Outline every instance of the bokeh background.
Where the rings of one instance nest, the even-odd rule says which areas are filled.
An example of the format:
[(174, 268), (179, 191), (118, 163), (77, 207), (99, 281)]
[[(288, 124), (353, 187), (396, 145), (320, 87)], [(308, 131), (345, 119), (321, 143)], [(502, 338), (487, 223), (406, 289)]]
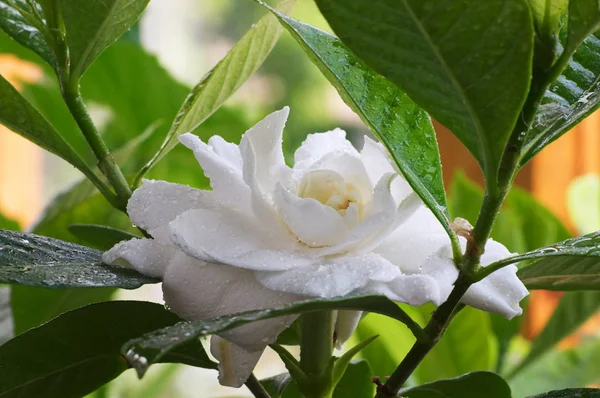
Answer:
[[(264, 14), (252, 0), (153, 0), (136, 28), (101, 56), (84, 79), (83, 88), (91, 113), (112, 148), (119, 148), (134, 137), (146, 134), (154, 136), (147, 145), (159, 142), (186, 94), (227, 52), (249, 27)], [(284, 32), (279, 42), (260, 70), (197, 132), (204, 140), (216, 133), (236, 142), (244, 131), (267, 114), (287, 104), (292, 108), (283, 144), (290, 155), (308, 133), (326, 131), (338, 126), (344, 129), (359, 148), (367, 129), (338, 96), (289, 35)], [(596, 113), (547, 148), (521, 171), (516, 184), (534, 197), (563, 223), (570, 234), (578, 235), (600, 229), (600, 113)], [(0, 126), (0, 215), (16, 222), (20, 228), (27, 229), (40, 218), (45, 207), (55, 196), (82, 178), (71, 166)], [(247, 392), (218, 387), (214, 372), (171, 365), (160, 365), (152, 368), (146, 380), (139, 383), (131, 370), (93, 396), (116, 398), (154, 397), (249, 396)], [(62, 133), (76, 135), (76, 128), (61, 102), (52, 76), (33, 56), (2, 35), (0, 39), (0, 73), (26, 94)], [(441, 126), (436, 125), (444, 170), (444, 179), (449, 192), (460, 186), (455, 179), (458, 172), (463, 185), (467, 184), (464, 177), (478, 184), (483, 182), (476, 162), (454, 137)], [(153, 177), (206, 188), (206, 181), (190, 152), (178, 149), (155, 172)], [(520, 340), (529, 341), (542, 329), (561, 297), (559, 293), (538, 291), (530, 297), (529, 308), (519, 327)], [(600, 319), (593, 318), (561, 344), (560, 349), (567, 350), (596, 337), (600, 330)], [(299, 0), (292, 15), (315, 26), (329, 30), (312, 0)], [(134, 292), (120, 292), (118, 298), (161, 300), (160, 287), (150, 286)], [(259, 376), (269, 376), (284, 370), (271, 352), (263, 358), (257, 372)], [(57, 230), (59, 223), (48, 227), (48, 234), (69, 240), (68, 231)], [(95, 207), (91, 202), (86, 210), (78, 209), (78, 215)], [(519, 250), (515, 242), (512, 250)]]

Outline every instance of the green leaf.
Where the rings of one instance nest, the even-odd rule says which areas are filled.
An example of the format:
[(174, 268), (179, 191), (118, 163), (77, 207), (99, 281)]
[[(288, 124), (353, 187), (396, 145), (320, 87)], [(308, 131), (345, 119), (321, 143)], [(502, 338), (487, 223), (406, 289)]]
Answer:
[(9, 219), (5, 217), (0, 213), (0, 229), (4, 229), (17, 231), (21, 229), (19, 225), (16, 221)]
[[(538, 110), (531, 128), (527, 135), (520, 164), (523, 166), (545, 147), (560, 137), (599, 107), (600, 103), (600, 92), (598, 85), (600, 78), (600, 32), (596, 32), (586, 38), (573, 54), (568, 56), (568, 63), (560, 76), (554, 81), (546, 92), (541, 105)], [(561, 34), (561, 41), (565, 46), (565, 35)], [(572, 4), (579, 2), (575, 0)]]
[(0, 283), (7, 283), (56, 288), (75, 287), (119, 287), (127, 289), (135, 289), (146, 283), (156, 283), (157, 280), (143, 276), (132, 269), (108, 266), (102, 263), (101, 252), (60, 240), (29, 234), (0, 230)]
[(346, 398), (350, 397), (355, 398), (372, 398), (375, 393), (375, 384), (371, 381), (372, 373), (368, 363), (365, 361), (352, 361), (348, 366), (343, 376), (337, 385), (333, 393), (333, 398)]
[(570, 57), (584, 40), (587, 37), (600, 28), (600, 3), (596, 0), (570, 0), (568, 11), (568, 24), (566, 44), (562, 56)]
[(268, 393), (271, 398), (280, 398), (289, 384), (293, 381), (291, 377), (288, 373), (283, 373), (266, 379), (260, 380), (260, 382)]
[(128, 30), (129, 30), (138, 19), (150, 0), (88, 0), (84, 2), (77, 0), (61, 0), (60, 5), (66, 31), (69, 50), (71, 79), (78, 80), (92, 62), (109, 46)]
[[(9, 5), (9, 1), (5, 0), (0, 0), (0, 29), (16, 41), (25, 47), (33, 51), (49, 64), (54, 65), (54, 58), (43, 34), (20, 14), (16, 9)], [(21, 9), (27, 10), (28, 8), (24, 1), (20, 0), (13, 0)]]
[(441, 6), (438, 0), (316, 0), (319, 8), (333, 29), (345, 44), (371, 67), (397, 85), (434, 118), (452, 131), (478, 160), (489, 183), (493, 183), (507, 142), (528, 93), (531, 72), (534, 34), (529, 8), (525, 0), (460, 0)]
[(382, 76), (368, 68), (333, 35), (287, 16), (263, 4), (267, 8), (272, 12), (300, 45), (312, 61), (336, 89), (344, 101), (361, 119), (388, 149), (405, 178), (424, 202), (433, 212), (450, 234), (454, 235), (450, 229), (439, 152), (433, 126), (427, 114), (420, 108), (404, 93)]
[(545, 39), (551, 38), (557, 32), (562, 14), (566, 11), (569, 4), (569, 0), (528, 0), (532, 13), (537, 31), (540, 36)]
[(87, 305), (111, 300), (116, 290), (115, 288), (86, 288), (54, 289), (17, 285), (11, 285), (11, 299), (13, 311), (14, 330), (16, 335), (18, 335), (44, 323), (68, 311), (83, 307)]
[(86, 242), (93, 247), (100, 250), (108, 250), (121, 241), (139, 237), (128, 232), (118, 229), (101, 225), (87, 224), (74, 224), (69, 227), (69, 231), (74, 235)]
[(589, 174), (577, 178), (570, 184), (567, 193), (567, 204), (570, 217), (573, 222), (581, 233), (585, 234), (600, 230), (600, 175), (594, 174)]
[(509, 384), (515, 397), (523, 397), (542, 393), (546, 391), (597, 384), (600, 382), (600, 376), (597, 370), (597, 362), (600, 355), (600, 341), (596, 338), (589, 341), (584, 341), (572, 348), (565, 350), (555, 350), (544, 356), (530, 366), (517, 373), (514, 378), (509, 380)]
[(600, 290), (600, 231), (590, 234), (566, 240), (553, 245), (502, 260), (489, 266), (490, 267), (518, 262), (525, 260), (534, 260), (527, 266), (519, 270), (517, 275), (529, 289), (559, 290), (563, 291), (574, 290)]
[[(0, 347), (0, 396), (7, 398), (33, 397), (56, 398), (78, 398), (93, 391), (114, 378), (127, 369), (127, 364), (118, 350), (125, 341), (155, 329), (174, 324), (181, 319), (166, 310), (163, 306), (155, 303), (129, 301), (115, 302), (117, 301), (91, 305), (62, 315), (43, 325), (18, 336)], [(165, 362), (179, 362), (202, 367), (214, 368), (215, 364), (208, 359), (200, 342), (196, 340), (178, 348), (168, 358), (164, 358)]]
[[(144, 168), (148, 170), (178, 144), (177, 138), (182, 134), (193, 131), (221, 106), (261, 65), (278, 40), (282, 30), (275, 17), (271, 15), (266, 15), (245, 34), (218, 64), (205, 75), (188, 96), (179, 111), (163, 144), (152, 160)], [(282, 0), (278, 8), (285, 10), (291, 10), (296, 0)]]
[(0, 286), (0, 345), (4, 344), (7, 341), (12, 338), (15, 332), (11, 306), (11, 302), (10, 295), (11, 292), (10, 287)]
[[(466, 306), (455, 317), (439, 342), (421, 363), (415, 371), (415, 375), (420, 383), (429, 382), (444, 378), (454, 377), (477, 370), (490, 370), (496, 361), (494, 350), (495, 344), (489, 317), (487, 313)], [(434, 308), (430, 306), (420, 307), (424, 319), (429, 319), (431, 313)]]
[[(348, 296), (329, 299), (316, 299), (301, 301), (276, 309), (270, 309), (250, 311), (238, 314), (229, 315), (207, 320), (190, 322), (183, 322), (176, 325), (153, 332), (139, 338), (131, 340), (124, 345), (122, 351), (130, 363), (137, 371), (140, 377), (146, 372), (149, 366), (155, 363), (166, 354), (183, 343), (194, 340), (201, 336), (220, 333), (250, 322), (278, 317), (290, 314), (297, 314), (319, 310), (348, 309), (381, 313), (396, 319), (408, 325), (417, 332), (418, 327), (395, 303), (383, 296)], [(146, 361), (138, 361), (138, 357), (144, 357)]]
[(498, 375), (492, 372), (478, 371), (460, 376), (452, 379), (440, 380), (425, 384), (405, 390), (400, 390), (400, 396), (407, 398), (479, 398), (483, 397), (490, 398), (511, 398), (511, 392), (507, 383)]
[[(380, 336), (376, 335), (368, 338), (362, 341), (347, 351), (340, 357), (336, 359), (333, 369), (333, 385), (336, 386), (342, 379), (351, 363), (351, 360), (360, 352), (371, 343)], [(370, 381), (370, 377), (366, 380)]]
[(569, 389), (553, 391), (534, 396), (529, 398), (600, 398), (600, 389), (584, 388), (572, 388), (574, 389)]
[(35, 108), (6, 80), (0, 75), (0, 123), (4, 125), (16, 133), (38, 145), (44, 149), (61, 157), (87, 175), (94, 175), (93, 171), (89, 168), (79, 156), (61, 136)]
[(553, 313), (552, 316), (541, 332), (536, 337), (527, 356), (518, 364), (510, 374), (514, 375), (535, 361), (563, 339), (573, 332), (590, 317), (597, 313), (600, 308), (600, 292), (572, 292), (564, 295), (561, 299), (558, 306)]

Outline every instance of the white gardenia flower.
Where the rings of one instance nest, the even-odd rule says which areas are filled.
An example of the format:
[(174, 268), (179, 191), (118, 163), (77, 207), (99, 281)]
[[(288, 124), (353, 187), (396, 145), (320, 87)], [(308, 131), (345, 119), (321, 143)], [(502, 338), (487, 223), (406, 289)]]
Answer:
[[(179, 140), (193, 151), (214, 189), (206, 191), (161, 181), (146, 181), (133, 195), (128, 205), (128, 212), (134, 224), (148, 231), (154, 239), (136, 239), (119, 244), (104, 255), (105, 262), (130, 266), (147, 275), (162, 278), (165, 301), (172, 311), (188, 320), (199, 320), (248, 310), (277, 307), (308, 297), (330, 298), (355, 293), (383, 294), (394, 300), (414, 305), (430, 302), (438, 305), (447, 299), (458, 274), (452, 260), (449, 238), (430, 210), (426, 208), (397, 170), (383, 146), (366, 137), (362, 151), (356, 151), (340, 129), (310, 135), (295, 153), (293, 167), (286, 166), (282, 150), (282, 134), (289, 111), (287, 107), (268, 116), (244, 134), (239, 146), (214, 136), (205, 143), (193, 134), (183, 134)], [(246, 380), (267, 344), (271, 343), (296, 317), (289, 316), (245, 325), (213, 338), (211, 350), (221, 364), (220, 382), (238, 387)], [(510, 264), (470, 288), (462, 300), (466, 304), (511, 318), (522, 312), (518, 302), (529, 293), (516, 276), (516, 266)], [(348, 338), (357, 324), (359, 312), (339, 311), (337, 336), (343, 341)], [(511, 254), (502, 244), (490, 240), (482, 260), (484, 266)]]

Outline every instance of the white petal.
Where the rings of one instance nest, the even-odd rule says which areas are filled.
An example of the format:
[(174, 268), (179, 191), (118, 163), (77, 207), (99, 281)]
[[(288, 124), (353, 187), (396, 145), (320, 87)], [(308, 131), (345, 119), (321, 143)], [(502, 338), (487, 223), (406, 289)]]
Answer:
[(300, 198), (293, 193), (278, 184), (275, 191), (274, 200), (275, 204), (286, 224), (299, 240), (305, 244), (312, 247), (318, 247), (334, 245), (345, 239), (348, 234), (349, 230), (342, 216), (333, 208), (325, 205), (314, 199), (310, 198)]
[(331, 153), (326, 155), (312, 165), (311, 170), (329, 170), (337, 173), (348, 183), (355, 187), (360, 193), (362, 197), (361, 200), (366, 203), (370, 201), (372, 196), (372, 191), (375, 184), (371, 183), (364, 165), (358, 156), (346, 153)]
[(344, 342), (346, 342), (352, 335), (357, 327), (362, 315), (362, 311), (346, 310), (338, 310), (335, 325), (335, 334), (337, 339), (336, 344), (336, 348), (341, 349)]
[(240, 174), (242, 174), (243, 166), (243, 162), (240, 150), (238, 145), (226, 141), (220, 136), (216, 135), (211, 137), (208, 141), (208, 145), (213, 148), (214, 152), (223, 160), (221, 161), (227, 162), (232, 169), (237, 171)]
[(236, 161), (235, 156), (230, 153), (234, 150), (224, 144), (224, 140), (214, 137), (208, 140), (218, 146), (216, 148), (201, 141), (199, 137), (190, 133), (186, 133), (179, 137), (180, 142), (193, 151), (205, 174), (210, 180), (214, 193), (219, 200), (225, 202), (228, 206), (238, 208), (244, 211), (249, 211), (250, 207), (250, 187), (243, 181), (242, 171)]
[[(189, 320), (204, 320), (224, 315), (266, 308), (276, 308), (300, 299), (298, 296), (275, 292), (266, 289), (256, 282), (253, 272), (221, 264), (210, 264), (190, 258), (182, 253), (178, 253), (171, 263), (164, 275), (163, 284), (164, 300), (171, 310), (183, 318)], [(226, 332), (220, 335), (243, 348), (253, 351), (262, 349), (266, 345), (274, 342), (279, 334), (294, 321), (295, 316), (287, 316), (250, 323)]]
[(162, 278), (168, 265), (174, 256), (176, 251), (174, 247), (170, 245), (164, 245), (152, 239), (131, 239), (131, 240), (119, 243), (102, 255), (103, 261), (108, 264), (122, 266), (134, 269), (147, 276), (153, 277)]
[(168, 224), (179, 215), (190, 209), (218, 207), (219, 203), (212, 192), (197, 189), (184, 185), (176, 184), (163, 181), (143, 180), (142, 186), (133, 192), (127, 206), (127, 212), (133, 224), (146, 230), (153, 236), (165, 244), (169, 243), (168, 230)]
[(392, 185), (392, 192), (395, 198), (398, 202), (410, 194), (413, 190), (404, 178), (386, 149), (381, 143), (373, 140), (367, 136), (364, 136), (364, 144), (360, 154), (372, 184), (376, 184), (385, 174), (390, 173), (398, 174), (402, 177), (395, 180)]
[(422, 205), (411, 217), (406, 220), (385, 239), (374, 251), (380, 254), (393, 263), (400, 267), (403, 273), (412, 274), (421, 272), (421, 268), (427, 258), (437, 251), (443, 246), (450, 243), (450, 241), (444, 229), (431, 211)]
[[(522, 310), (519, 304), (521, 300), (529, 294), (524, 285), (516, 275), (517, 269), (516, 265), (509, 265), (493, 273), (483, 280), (471, 286), (464, 296), (461, 302), (486, 311), (499, 313), (509, 319), (521, 314)], [(510, 256), (510, 252), (501, 244), (490, 239), (486, 245), (485, 252), (481, 259), (481, 263), (484, 267), (495, 261)]]
[(238, 388), (242, 386), (250, 376), (264, 350), (250, 351), (244, 349), (218, 336), (211, 336), (210, 349), (212, 354), (219, 362), (219, 381), (221, 385)]
[(202, 260), (221, 263), (256, 270), (285, 270), (299, 266), (311, 264), (312, 260), (301, 254), (293, 252), (299, 248), (297, 242), (286, 241), (276, 234), (263, 230), (257, 221), (239, 213), (224, 208), (218, 211), (199, 209), (187, 212), (181, 215), (170, 224), (172, 242), (190, 256)]
[(346, 138), (346, 134), (343, 130), (336, 128), (334, 130), (322, 133), (309, 134), (306, 139), (296, 151), (294, 155), (294, 170), (310, 169), (312, 165), (328, 154), (333, 153), (346, 153), (358, 156), (358, 152)]
[(388, 282), (394, 279), (400, 274), (398, 268), (380, 256), (373, 254), (366, 254), (355, 256), (351, 255), (329, 259), (320, 264), (294, 268), (287, 271), (273, 272), (256, 272), (256, 278), (265, 287), (272, 290), (307, 296), (328, 298), (342, 296), (361, 288), (371, 281)]
[(401, 275), (389, 282), (371, 282), (361, 290), (361, 293), (368, 294), (381, 294), (392, 300), (416, 306), (425, 304), (431, 302), (437, 305), (442, 303), (440, 287), (439, 283), (432, 277), (428, 275)]

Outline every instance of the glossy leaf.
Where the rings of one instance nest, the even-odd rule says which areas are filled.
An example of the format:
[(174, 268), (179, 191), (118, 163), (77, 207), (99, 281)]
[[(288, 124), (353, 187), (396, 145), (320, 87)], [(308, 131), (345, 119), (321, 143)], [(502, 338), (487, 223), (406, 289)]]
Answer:
[(546, 324), (544, 328), (536, 337), (531, 346), (529, 353), (517, 366), (510, 374), (516, 374), (539, 358), (563, 339), (567, 337), (592, 316), (597, 313), (600, 308), (600, 292), (571, 292), (564, 295), (561, 299), (558, 306), (554, 311), (551, 318)]
[(0, 75), (0, 123), (4, 125), (13, 131), (43, 148), (61, 157), (86, 174), (94, 174), (91, 170), (65, 140), (61, 136), (35, 108), (6, 80)]
[(155, 283), (159, 281), (144, 276), (131, 269), (109, 266), (102, 263), (101, 252), (67, 242), (31, 234), (6, 231), (0, 231), (0, 283), (7, 283), (56, 288), (81, 287), (119, 287), (127, 289), (133, 289), (147, 283)]
[[(152, 330), (174, 324), (181, 319), (166, 310), (163, 306), (155, 303), (129, 301), (116, 301), (92, 305), (66, 313), (41, 326), (18, 336), (0, 347), (0, 395), (4, 398), (36, 397), (53, 398), (78, 398), (91, 392), (114, 378), (127, 369), (127, 362), (122, 358), (119, 349), (125, 341)], [(188, 343), (171, 352), (169, 357), (163, 358), (165, 362), (179, 362), (202, 367), (214, 368), (215, 364), (208, 359), (200, 342), (196, 340)]]
[(399, 395), (406, 398), (479, 398), (483, 397), (490, 398), (511, 398), (511, 392), (507, 383), (498, 375), (491, 372), (478, 371), (470, 373), (451, 379), (440, 380), (418, 386), (405, 390), (401, 390)]
[(577, 346), (567, 349), (555, 349), (527, 367), (515, 374), (513, 378), (508, 380), (514, 397), (528, 397), (536, 394), (540, 394), (550, 390), (555, 390), (600, 384), (600, 376), (597, 370), (597, 362), (600, 355), (600, 343), (596, 337), (590, 341), (582, 341)]
[[(521, 165), (523, 165), (533, 158), (538, 152), (564, 134), (595, 110), (600, 106), (600, 90), (599, 86), (600, 74), (600, 32), (589, 35), (572, 55), (561, 75), (551, 85), (544, 97), (535, 117), (533, 125), (527, 135)], [(561, 34), (561, 42), (565, 45), (566, 34)], [(597, 0), (592, 0), (597, 6)], [(573, 4), (579, 2), (574, 0)]]
[(93, 247), (100, 250), (108, 250), (121, 241), (139, 237), (128, 232), (118, 229), (101, 225), (87, 224), (74, 224), (69, 227), (69, 231), (74, 235), (86, 242)]
[(333, 393), (333, 398), (346, 398), (350, 397), (355, 398), (372, 398), (375, 394), (375, 384), (371, 381), (372, 373), (369, 364), (365, 361), (354, 361), (349, 364), (343, 376), (337, 385)]
[[(20, 44), (28, 48), (36, 53), (45, 61), (51, 65), (54, 65), (54, 58), (43, 34), (20, 14), (16, 9), (11, 6), (7, 0), (0, 0), (0, 29)], [(24, 10), (28, 9), (27, 5), (24, 1), (18, 0), (13, 1)]]
[(600, 231), (586, 235), (566, 240), (553, 245), (499, 261), (495, 264), (508, 264), (526, 260), (535, 260), (519, 271), (517, 275), (529, 289), (562, 290), (600, 290)]
[[(218, 64), (205, 75), (188, 96), (179, 111), (163, 144), (155, 156), (145, 168), (150, 169), (165, 155), (177, 145), (179, 135), (193, 131), (221, 106), (261, 65), (278, 40), (282, 30), (276, 19), (271, 15), (266, 15), (245, 34)], [(290, 11), (296, 0), (282, 0), (278, 8), (284, 11)]]
[[(270, 309), (250, 311), (238, 314), (229, 315), (207, 320), (190, 322), (183, 322), (176, 325), (153, 332), (139, 338), (130, 341), (124, 345), (122, 350), (132, 367), (136, 369), (140, 377), (146, 372), (149, 366), (155, 363), (166, 354), (178, 346), (188, 341), (195, 340), (199, 337), (223, 332), (250, 322), (278, 317), (290, 314), (297, 314), (319, 310), (348, 309), (381, 313), (396, 319), (408, 325), (416, 331), (420, 329), (395, 303), (383, 296), (350, 296), (328, 299), (316, 299), (301, 301), (276, 309)], [(141, 362), (138, 358), (144, 358)]]
[(489, 181), (496, 175), (502, 154), (528, 92), (533, 50), (533, 26), (526, 0), (460, 0), (441, 6), (437, 0), (316, 0), (319, 8), (335, 32), (347, 46), (372, 68), (395, 83), (434, 118), (452, 131), (477, 159)]
[(278, 19), (304, 50), (311, 60), (336, 89), (346, 104), (352, 109), (387, 148), (407, 181), (450, 233), (449, 218), (446, 208), (446, 198), (443, 184), (440, 157), (434, 130), (428, 115), (420, 108), (404, 93), (382, 76), (367, 67), (334, 36), (314, 27), (289, 17), (265, 5)]
[(87, 0), (83, 2), (76, 0), (61, 0), (60, 5), (66, 31), (69, 50), (71, 79), (78, 79), (86, 70), (91, 63), (109, 46), (128, 30), (129, 30), (138, 19), (150, 0)]
[(570, 389), (552, 391), (529, 398), (600, 398), (600, 389), (590, 388), (574, 388)]

